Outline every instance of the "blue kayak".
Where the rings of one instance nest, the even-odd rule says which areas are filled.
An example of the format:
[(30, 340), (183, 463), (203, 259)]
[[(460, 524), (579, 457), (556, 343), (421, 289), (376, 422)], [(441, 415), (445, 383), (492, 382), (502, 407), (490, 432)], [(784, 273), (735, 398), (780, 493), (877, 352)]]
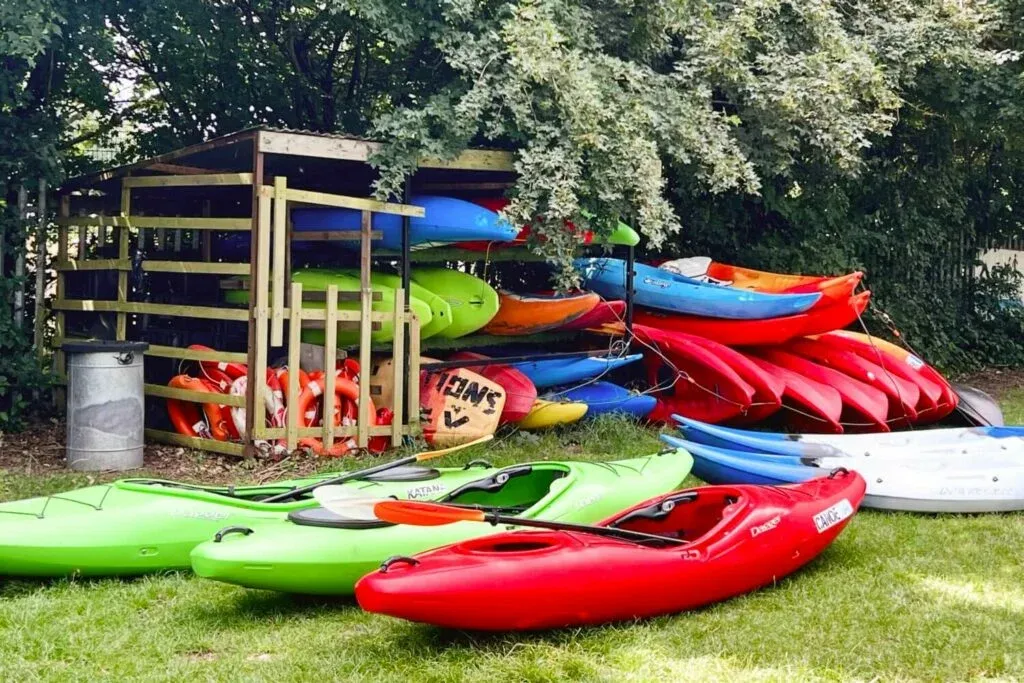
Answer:
[(598, 415), (614, 413), (621, 414), (636, 418), (644, 418), (653, 410), (657, 402), (655, 397), (648, 395), (634, 393), (618, 385), (608, 382), (598, 381), (564, 391), (551, 394), (552, 399), (561, 399), (588, 404), (587, 419)]
[(610, 371), (642, 359), (642, 353), (627, 356), (554, 358), (516, 363), (512, 366), (526, 374), (538, 389), (543, 389), (561, 385), (565, 385), (601, 376)]
[[(768, 294), (700, 281), (642, 264), (635, 264), (634, 302), (639, 305), (679, 313), (706, 317), (749, 320), (781, 317), (802, 313), (811, 308), (822, 297), (820, 292), (801, 294)], [(609, 299), (625, 299), (627, 295), (625, 283), (625, 263), (622, 259), (600, 258), (575, 259), (574, 266), (581, 275), (586, 287)]]
[(926, 429), (903, 432), (840, 435), (826, 434), (792, 434), (754, 431), (718, 426), (679, 416), (673, 416), (680, 428), (689, 440), (717, 448), (802, 457), (830, 457), (857, 456), (885, 451), (894, 451), (906, 454), (925, 451), (934, 453), (974, 447), (986, 443), (1006, 444), (1024, 438), (1024, 427), (985, 427)]
[(662, 434), (661, 439), (674, 448), (684, 448), (692, 455), (694, 462), (692, 473), (707, 483), (719, 485), (732, 484), (774, 485), (800, 482), (828, 474), (820, 468), (801, 464), (798, 458), (759, 455), (753, 453), (720, 449)]
[[(495, 212), (467, 201), (448, 197), (428, 195), (411, 196), (409, 204), (425, 208), (425, 216), (410, 218), (410, 247), (420, 249), (465, 241), (508, 241), (515, 238), (519, 231)], [(295, 232), (353, 230), (359, 231), (361, 224), (361, 212), (353, 209), (333, 208), (304, 208), (293, 210), (291, 216)], [(374, 248), (400, 250), (402, 245), (402, 217), (394, 214), (373, 213), (372, 228), (383, 233), (383, 237), (372, 242)], [(354, 239), (336, 242), (345, 248), (358, 249), (360, 243)]]

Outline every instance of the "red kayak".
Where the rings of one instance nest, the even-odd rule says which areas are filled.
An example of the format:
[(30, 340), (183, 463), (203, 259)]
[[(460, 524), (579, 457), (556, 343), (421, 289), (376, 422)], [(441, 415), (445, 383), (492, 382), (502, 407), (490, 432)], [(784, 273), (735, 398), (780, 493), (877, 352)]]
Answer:
[[(468, 369), (486, 378), (502, 387), (506, 394), (505, 404), (501, 414), (499, 424), (504, 424), (518, 422), (524, 419), (531, 410), (539, 394), (531, 379), (519, 370), (507, 365), (468, 365)], [(488, 360), (488, 356), (467, 351), (463, 351), (450, 356), (450, 360), (461, 361)]]
[(735, 418), (734, 422), (744, 424), (755, 423), (763, 420), (772, 415), (781, 408), (785, 385), (782, 380), (766, 371), (740, 352), (718, 343), (698, 336), (675, 334), (703, 347), (714, 353), (729, 366), (746, 382), (755, 390), (751, 406)]
[[(458, 244), (459, 248), (477, 251), (486, 251), (497, 247), (518, 244), (525, 244), (531, 232), (531, 226), (527, 225), (522, 227), (514, 241), (510, 242), (502, 242), (474, 241), (462, 242)], [(495, 212), (499, 212), (509, 205), (509, 200), (503, 197), (491, 197), (489, 198), (480, 198), (469, 200), (475, 204)], [(593, 242), (594, 234), (590, 231), (583, 231), (580, 236), (580, 244), (589, 244)], [(570, 221), (565, 221), (565, 226), (572, 232), (576, 232), (576, 226)]]
[(560, 326), (557, 330), (564, 331), (576, 331), (600, 327), (607, 324), (620, 322), (624, 319), (626, 310), (626, 302), (619, 300), (602, 301), (587, 313), (576, 319)]
[(657, 497), (606, 520), (602, 524), (686, 541), (682, 543), (633, 542), (576, 531), (517, 531), (501, 533), (437, 549), (389, 565), (362, 578), (355, 586), (356, 599), (364, 610), (449, 628), (495, 631), (532, 630), (590, 625), (670, 614), (701, 607), (774, 584), (816, 558), (833, 542), (858, 509), (865, 492), (865, 481), (858, 473), (838, 469), (832, 475), (789, 486), (707, 486)]
[(782, 348), (786, 350), (823, 365), (838, 370), (883, 392), (889, 401), (888, 419), (892, 425), (906, 426), (917, 420), (916, 406), (920, 398), (920, 389), (915, 383), (904, 380), (893, 373), (889, 373), (881, 366), (849, 350), (838, 348), (810, 338), (794, 339)]
[(849, 350), (870, 361), (877, 363), (893, 374), (916, 384), (920, 391), (917, 424), (933, 422), (943, 418), (955, 409), (958, 399), (952, 388), (942, 375), (915, 355), (885, 340), (854, 332), (843, 331), (824, 334), (818, 337), (819, 341), (835, 347)]
[(836, 370), (823, 366), (801, 357), (778, 349), (762, 348), (755, 351), (757, 355), (770, 362), (817, 382), (834, 388), (841, 396), (844, 409), (841, 420), (846, 431), (890, 431), (887, 419), (889, 408), (887, 397), (879, 390)]
[(716, 423), (741, 415), (750, 409), (756, 392), (733, 368), (705, 346), (686, 339), (686, 335), (680, 335), (634, 324), (634, 333), (644, 355), (644, 362), (650, 386), (664, 389), (658, 396), (658, 404), (648, 416), (649, 421), (670, 423), (672, 414), (679, 414), (706, 422)]
[(796, 337), (840, 329), (852, 323), (867, 307), (870, 297), (869, 291), (848, 298), (846, 302), (813, 309), (805, 313), (768, 319), (750, 320), (721, 319), (661, 313), (641, 309), (634, 313), (634, 323), (669, 331), (675, 331), (697, 335), (730, 346), (763, 346), (780, 344)]
[(760, 358), (751, 356), (750, 360), (767, 372), (784, 382), (783, 405), (790, 409), (787, 413), (787, 422), (797, 428), (797, 432), (812, 433), (843, 433), (844, 429), (840, 423), (843, 408), (842, 399), (838, 391), (830, 386), (822, 384)]

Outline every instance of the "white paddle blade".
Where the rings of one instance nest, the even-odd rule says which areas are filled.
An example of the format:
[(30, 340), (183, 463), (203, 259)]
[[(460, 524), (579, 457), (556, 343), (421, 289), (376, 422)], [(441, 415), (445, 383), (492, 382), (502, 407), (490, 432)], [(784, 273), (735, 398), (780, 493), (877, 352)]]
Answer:
[(333, 513), (351, 519), (372, 521), (378, 519), (374, 513), (374, 504), (386, 499), (370, 495), (356, 488), (339, 485), (322, 486), (313, 491), (313, 497), (326, 509)]

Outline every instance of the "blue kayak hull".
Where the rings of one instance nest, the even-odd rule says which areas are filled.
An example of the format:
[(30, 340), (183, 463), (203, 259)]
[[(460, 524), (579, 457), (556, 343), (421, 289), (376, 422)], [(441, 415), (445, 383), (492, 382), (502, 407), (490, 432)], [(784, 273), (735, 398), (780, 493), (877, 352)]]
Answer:
[(826, 475), (828, 472), (819, 468), (800, 464), (798, 459), (786, 457), (764, 456), (736, 451), (727, 451), (669, 436), (664, 434), (661, 439), (674, 448), (685, 448), (692, 455), (694, 462), (692, 473), (699, 478), (711, 484), (741, 484), (774, 485), (800, 482)]
[(601, 376), (610, 371), (642, 359), (642, 353), (618, 357), (579, 357), (547, 359), (517, 363), (513, 366), (528, 376), (538, 389), (545, 389), (561, 385), (566, 385)]
[(588, 407), (587, 418), (605, 414), (621, 414), (640, 419), (645, 417), (656, 407), (657, 399), (649, 395), (636, 394), (620, 386), (607, 382), (593, 382), (573, 389), (553, 394), (554, 398), (586, 403)]
[[(820, 299), (822, 293), (790, 294), (769, 294), (702, 282), (643, 264), (634, 264), (634, 302), (638, 305), (679, 313), (706, 317), (745, 320), (763, 319), (787, 316), (806, 312)], [(626, 268), (624, 260), (605, 258), (576, 259), (574, 265), (582, 277), (586, 287), (609, 299), (625, 299), (627, 294), (625, 283)]]

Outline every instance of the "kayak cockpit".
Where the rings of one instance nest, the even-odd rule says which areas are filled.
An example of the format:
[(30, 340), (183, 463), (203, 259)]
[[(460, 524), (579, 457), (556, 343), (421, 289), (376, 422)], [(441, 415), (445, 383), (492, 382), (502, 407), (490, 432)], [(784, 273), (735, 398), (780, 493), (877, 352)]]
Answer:
[[(446, 504), (470, 507), (514, 515), (521, 514), (540, 503), (552, 493), (554, 483), (567, 477), (569, 470), (563, 466), (557, 465), (546, 466), (521, 465), (506, 468), (486, 477), (464, 484), (440, 500)], [(301, 526), (310, 526), (352, 530), (375, 529), (394, 525), (374, 518), (341, 515), (321, 507), (294, 511), (287, 516), (290, 521)]]
[(726, 487), (716, 487), (693, 491), (687, 491), (665, 497), (649, 505), (629, 511), (608, 525), (616, 528), (694, 542), (716, 531), (735, 517), (745, 506), (745, 496), (738, 490)]

